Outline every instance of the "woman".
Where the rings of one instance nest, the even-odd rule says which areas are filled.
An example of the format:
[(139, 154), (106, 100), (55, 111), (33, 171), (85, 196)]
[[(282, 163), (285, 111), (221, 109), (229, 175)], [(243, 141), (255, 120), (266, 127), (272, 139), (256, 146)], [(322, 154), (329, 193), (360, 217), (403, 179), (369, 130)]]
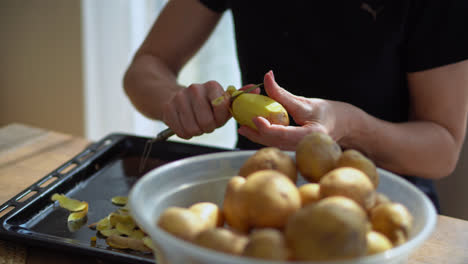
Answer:
[(467, 23), (468, 3), (462, 0), (364, 1), (351, 0), (327, 1), (285, 1), (170, 0), (162, 12), (132, 61), (124, 80), (125, 90), (136, 108), (148, 117), (164, 121), (180, 137), (187, 139), (204, 133), (208, 133), (221, 126), (229, 119), (228, 102), (214, 107), (209, 102), (223, 94), (224, 90), (216, 81), (182, 87), (176, 81), (179, 71), (204, 43), (211, 33), (225, 10), (231, 9), (234, 20), (238, 58), (243, 84), (257, 83), (264, 77), (264, 90), (271, 97), (285, 106), (295, 123), (291, 126), (273, 125), (261, 117), (253, 119), (259, 131), (240, 126), (238, 147), (244, 149), (257, 148), (266, 145), (291, 150), (305, 134), (318, 130), (328, 133), (344, 148), (354, 148), (364, 153), (380, 167), (404, 176), (427, 193), (438, 208), (438, 203), (432, 180), (447, 176), (454, 170), (464, 141), (468, 107), (468, 45), (468, 35), (464, 30)]

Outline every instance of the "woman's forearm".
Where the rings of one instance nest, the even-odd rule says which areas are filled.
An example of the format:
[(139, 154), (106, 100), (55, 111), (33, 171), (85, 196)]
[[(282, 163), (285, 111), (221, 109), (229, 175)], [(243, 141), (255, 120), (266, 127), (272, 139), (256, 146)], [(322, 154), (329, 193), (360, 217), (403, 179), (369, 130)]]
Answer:
[(457, 141), (447, 129), (437, 123), (428, 121), (413, 121), (402, 123), (393, 123), (380, 120), (365, 113), (356, 107), (353, 111), (360, 112), (352, 114), (353, 118), (349, 120), (350, 128), (348, 136), (338, 141), (343, 147), (358, 149), (367, 155), (380, 167), (402, 175), (408, 175), (434, 179), (444, 177), (450, 174), (455, 169), (462, 143)]
[(136, 57), (128, 69), (124, 77), (124, 88), (126, 93), (130, 100), (137, 110), (147, 117), (153, 119), (162, 120), (164, 106), (183, 86), (178, 85), (176, 74), (167, 67), (162, 61), (155, 57), (150, 55), (143, 54)]

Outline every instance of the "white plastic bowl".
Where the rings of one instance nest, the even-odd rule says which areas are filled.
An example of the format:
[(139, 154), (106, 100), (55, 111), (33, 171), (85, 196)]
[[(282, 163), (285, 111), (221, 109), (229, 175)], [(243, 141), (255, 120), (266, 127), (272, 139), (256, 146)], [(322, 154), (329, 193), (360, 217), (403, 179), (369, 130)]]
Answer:
[[(241, 166), (255, 151), (233, 151), (211, 154), (201, 155), (184, 159), (167, 164), (150, 171), (139, 180), (132, 189), (129, 196), (129, 203), (130, 211), (135, 220), (149, 235), (157, 248), (155, 256), (158, 264), (183, 264), (192, 263), (215, 264), (264, 264), (277, 262), (257, 260), (252, 258), (238, 257), (220, 253), (193, 245), (173, 236), (156, 226), (157, 218), (164, 209), (170, 206), (176, 206), (187, 207), (196, 202), (209, 201), (222, 206), (225, 188), (229, 179), (236, 174)], [(405, 204), (414, 217), (414, 227), (409, 239), (405, 244), (380, 254), (346, 261), (310, 262), (281, 262), (289, 264), (316, 264), (320, 263), (333, 264), (399, 264), (406, 263), (410, 254), (424, 242), (432, 232), (436, 223), (436, 211), (429, 199), (418, 189), (402, 178), (385, 170), (379, 169), (380, 181), (378, 191), (387, 195), (391, 200)], [(305, 183), (304, 179), (299, 175), (298, 186)], [(293, 158), (295, 153), (287, 152)]]

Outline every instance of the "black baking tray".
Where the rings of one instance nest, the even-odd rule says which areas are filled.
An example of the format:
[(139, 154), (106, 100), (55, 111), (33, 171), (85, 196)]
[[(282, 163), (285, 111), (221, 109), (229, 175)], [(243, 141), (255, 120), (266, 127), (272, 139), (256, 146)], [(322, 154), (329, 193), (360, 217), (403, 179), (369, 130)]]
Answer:
[[(103, 239), (99, 237), (94, 246), (91, 242), (91, 237), (97, 236), (96, 230), (89, 229), (87, 225), (98, 221), (119, 208), (109, 200), (115, 196), (126, 196), (136, 181), (149, 170), (170, 162), (191, 156), (231, 150), (221, 148), (171, 141), (155, 142), (153, 146), (144, 171), (139, 172), (139, 164), (144, 147), (148, 138), (132, 135), (115, 133), (107, 136), (98, 142), (91, 145), (74, 157), (0, 206), (0, 212), (10, 210), (0, 218), (0, 239), (16, 241), (30, 245), (48, 247), (63, 250), (68, 250), (78, 253), (121, 262), (134, 263), (155, 263), (153, 255), (127, 250), (121, 250), (110, 248)], [(68, 212), (50, 200), (53, 193), (62, 193), (72, 198), (86, 201), (90, 204), (86, 223), (75, 231), (67, 225)]]

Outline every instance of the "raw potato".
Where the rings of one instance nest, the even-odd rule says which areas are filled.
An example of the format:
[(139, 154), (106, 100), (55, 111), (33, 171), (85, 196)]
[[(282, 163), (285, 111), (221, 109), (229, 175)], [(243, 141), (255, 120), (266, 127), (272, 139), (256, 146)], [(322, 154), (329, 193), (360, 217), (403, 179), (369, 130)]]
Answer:
[(164, 230), (179, 238), (190, 241), (199, 233), (204, 230), (205, 224), (200, 217), (195, 213), (185, 208), (177, 207), (169, 207), (161, 214), (158, 220), (157, 225)]
[(290, 156), (283, 152), (279, 149), (275, 147), (265, 147), (260, 149), (247, 159), (245, 163), (242, 166), (239, 171), (239, 175), (246, 177), (252, 173), (261, 170), (268, 169), (277, 170), (283, 173), (287, 176), (295, 183), (297, 179), (297, 174), (296, 163)]
[(298, 144), (296, 148), (296, 163), (298, 171), (300, 172), (305, 179), (311, 182), (318, 182), (323, 175), (335, 168), (338, 160), (342, 153), (340, 146), (327, 134), (319, 132), (312, 132), (304, 137)]
[(249, 227), (264, 227), (283, 228), (285, 225), (289, 216), (296, 212), (301, 206), (301, 202), (299, 192), (294, 183), (286, 175), (274, 170), (261, 170), (249, 175), (244, 185), (245, 199), (248, 215), (248, 219)]
[(384, 235), (378, 232), (374, 231), (371, 231), (367, 233), (367, 255), (371, 255), (380, 253), (390, 249), (393, 247), (391, 241)]
[(221, 226), (224, 222), (222, 218), (222, 214), (216, 204), (208, 202), (194, 203), (190, 208), (170, 207), (163, 211), (163, 212), (159, 217), (157, 224), (159, 227), (175, 236), (185, 240), (190, 241), (199, 233), (205, 230)]
[(245, 236), (237, 234), (232, 231), (225, 228), (213, 228), (201, 232), (194, 238), (193, 243), (200, 246), (229, 254), (236, 255), (241, 255), (248, 240)]
[(366, 174), (369, 178), (373, 184), (376, 189), (379, 183), (379, 175), (376, 167), (374, 163), (360, 152), (353, 149), (345, 150), (340, 157), (337, 162), (337, 167), (352, 167), (360, 170)]
[(224, 198), (223, 209), (226, 221), (231, 228), (241, 233), (247, 233), (250, 228), (261, 227), (269, 227), (280, 228), (284, 227), (288, 217), (300, 208), (301, 204), (299, 192), (294, 183), (285, 175), (279, 171), (271, 170), (263, 170), (252, 173), (247, 179), (240, 176), (235, 176), (229, 181)]
[(249, 241), (245, 247), (242, 255), (244, 256), (269, 260), (288, 260), (289, 256), (289, 251), (287, 247), (286, 242), (282, 233), (278, 230), (269, 228), (254, 230), (249, 236)]
[(230, 227), (237, 231), (241, 233), (247, 233), (249, 228), (248, 223), (248, 216), (246, 207), (246, 203), (244, 202), (245, 196), (243, 193), (243, 188), (242, 188), (246, 181), (244, 177), (239, 176), (235, 176), (230, 179), (226, 188), (225, 195), (223, 203), (223, 213), (225, 220)]
[(314, 203), (320, 200), (320, 185), (316, 183), (309, 183), (303, 185), (298, 188), (301, 199), (301, 203), (302, 207), (303, 207), (309, 204)]
[(280, 104), (274, 100), (266, 96), (258, 94), (247, 93), (243, 93), (236, 98), (232, 103), (231, 107), (231, 111), (234, 118), (240, 125), (245, 125), (253, 129), (257, 129), (255, 125), (252, 120), (255, 117), (260, 116), (265, 118), (271, 123), (285, 126), (289, 125), (289, 117), (287, 112), (285, 108)]
[(348, 259), (363, 256), (367, 253), (366, 238), (368, 223), (367, 216), (364, 210), (354, 201), (345, 197), (335, 196), (325, 198), (314, 204), (309, 205), (301, 209), (289, 219), (285, 231), (286, 240), (291, 250), (295, 260), (318, 261)]
[(365, 210), (372, 208), (375, 202), (376, 193), (374, 187), (374, 186), (367, 176), (361, 171), (357, 169), (349, 167), (341, 167), (333, 170), (324, 175), (320, 181), (320, 191), (321, 197), (325, 197), (341, 195), (352, 199), (362, 206)]
[(407, 241), (410, 232), (412, 227), (413, 218), (411, 214), (405, 206), (399, 203), (392, 202), (382, 204), (374, 208), (371, 212), (371, 217), (370, 217), (373, 229), (385, 235), (392, 242), (394, 246), (400, 245)]
[(204, 225), (204, 229), (219, 227), (223, 225), (224, 223), (223, 215), (221, 210), (220, 210), (216, 204), (209, 202), (198, 202), (200, 203), (196, 203), (189, 207), (189, 211), (190, 210), (200, 216), (200, 217), (205, 224)]

